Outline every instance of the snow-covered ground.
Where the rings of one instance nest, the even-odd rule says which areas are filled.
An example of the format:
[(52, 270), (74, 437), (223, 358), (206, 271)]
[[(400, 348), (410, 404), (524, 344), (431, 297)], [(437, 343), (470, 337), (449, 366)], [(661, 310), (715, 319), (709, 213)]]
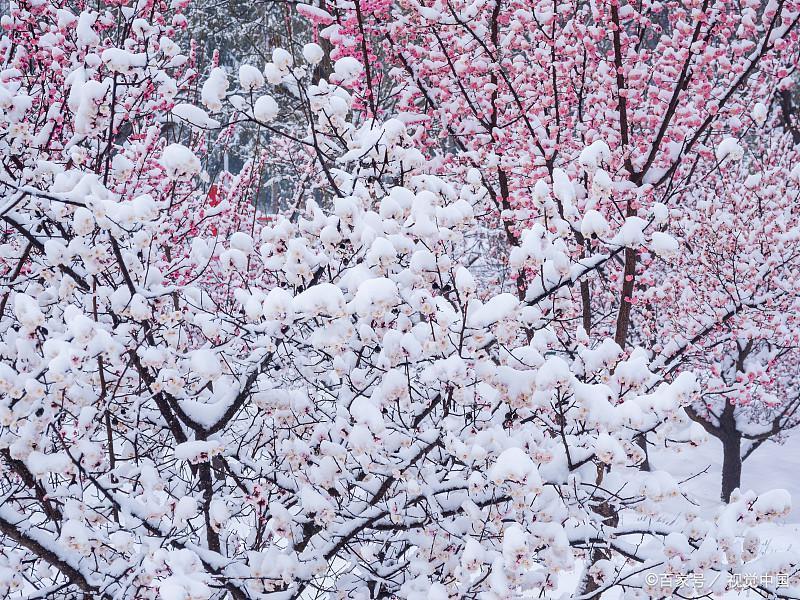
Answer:
[[(800, 431), (797, 431), (782, 444), (767, 442), (754, 452), (743, 465), (742, 488), (760, 492), (780, 488), (788, 490), (793, 498), (793, 510), (783, 523), (774, 524), (774, 532), (770, 537), (770, 548), (774, 550), (800, 547)], [(712, 512), (722, 504), (719, 498), (721, 483), (722, 446), (716, 438), (711, 438), (700, 447), (688, 448), (677, 455), (672, 450), (668, 453), (650, 452), (650, 458), (653, 469), (666, 470), (678, 480), (688, 480), (680, 486), (693, 500), (698, 501), (707, 512)], [(554, 593), (553, 598), (569, 599), (573, 596), (581, 574), (579, 569), (562, 577), (558, 590)], [(754, 600), (761, 597), (754, 593), (743, 590), (726, 592), (722, 600)], [(624, 600), (624, 594), (619, 590), (612, 590), (602, 595), (603, 600)]]
[[(780, 488), (788, 490), (793, 497), (793, 509), (786, 522), (800, 524), (800, 431), (796, 431), (782, 444), (766, 442), (743, 463), (742, 488), (759, 492)], [(663, 456), (658, 453), (651, 453), (652, 468), (666, 470), (679, 480), (683, 480), (708, 468), (708, 471), (686, 482), (683, 487), (690, 495), (708, 506), (718, 505), (721, 483), (722, 446), (716, 438), (711, 437), (707, 443), (695, 448), (689, 448), (678, 454), (670, 452), (668, 456)]]
[[(770, 537), (770, 550), (781, 550), (800, 547), (800, 431), (796, 431), (780, 444), (767, 442), (757, 449), (743, 464), (741, 488), (760, 492), (781, 488), (788, 490), (793, 498), (793, 509), (784, 522), (774, 524), (774, 532)], [(720, 505), (719, 496), (721, 485), (722, 445), (715, 437), (699, 447), (688, 449), (677, 455), (671, 453), (667, 459), (657, 455), (653, 458), (654, 468), (666, 469), (680, 480), (702, 471), (708, 467), (708, 471), (684, 483), (683, 488), (694, 498), (710, 509)], [(724, 600), (759, 598), (755, 593), (744, 591), (725, 593)]]

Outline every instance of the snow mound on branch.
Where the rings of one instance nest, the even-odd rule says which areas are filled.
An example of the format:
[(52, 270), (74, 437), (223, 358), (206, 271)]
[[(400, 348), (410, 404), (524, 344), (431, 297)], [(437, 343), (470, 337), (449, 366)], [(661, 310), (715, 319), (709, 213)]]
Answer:
[(456, 271), (454, 280), (456, 288), (460, 294), (469, 295), (473, 294), (476, 290), (476, 283), (475, 279), (468, 269), (460, 265)]
[(211, 118), (202, 108), (186, 103), (181, 103), (174, 106), (172, 110), (172, 114), (179, 119), (197, 128), (214, 128), (219, 127), (220, 123), (216, 120)]
[(318, 7), (307, 4), (298, 4), (296, 8), (297, 12), (302, 16), (315, 23), (325, 24), (326, 25), (332, 23), (335, 19), (330, 13)]
[(650, 248), (655, 254), (663, 258), (667, 258), (672, 257), (678, 254), (680, 249), (679, 243), (671, 236), (669, 234), (661, 232), (654, 232), (651, 239)]
[(581, 234), (585, 237), (590, 237), (594, 235), (601, 238), (606, 236), (609, 230), (609, 226), (606, 220), (602, 214), (596, 210), (587, 210), (582, 220), (580, 228)]
[(83, 11), (79, 17), (77, 25), (75, 29), (79, 46), (92, 46), (100, 43), (100, 38), (93, 28), (97, 19), (97, 14), (89, 11)]
[(766, 520), (783, 517), (789, 514), (792, 507), (791, 495), (786, 489), (774, 489), (760, 494), (752, 507), (757, 514), (759, 519)]
[(25, 460), (26, 465), (33, 475), (40, 477), (53, 473), (62, 475), (70, 472), (73, 468), (73, 464), (69, 457), (65, 454), (47, 454), (37, 451), (32, 451)]
[(210, 110), (217, 111), (222, 108), (222, 101), (225, 97), (229, 84), (226, 72), (223, 68), (217, 67), (211, 71), (209, 77), (202, 87), (201, 94), (201, 98), (204, 105)]
[(254, 105), (254, 117), (259, 121), (266, 123), (273, 121), (277, 116), (280, 108), (274, 98), (268, 95), (263, 95), (257, 99)]
[(39, 306), (35, 299), (25, 294), (19, 293), (15, 295), (14, 304), (14, 312), (17, 318), (22, 325), (29, 328), (34, 328), (40, 326), (44, 323), (44, 316), (41, 311)]
[(354, 311), (361, 317), (376, 317), (389, 311), (396, 305), (399, 300), (399, 296), (397, 286), (392, 280), (384, 277), (365, 281), (359, 285), (358, 289), (353, 299), (350, 304)]
[(614, 241), (627, 247), (636, 247), (644, 244), (645, 240), (643, 230), (647, 227), (647, 223), (643, 218), (633, 216), (626, 218), (625, 222), (619, 231)]
[(285, 73), (278, 68), (273, 62), (270, 62), (265, 65), (264, 70), (264, 74), (267, 81), (269, 83), (272, 85), (276, 85), (280, 84), (283, 79)]
[(213, 456), (222, 453), (223, 448), (220, 442), (215, 440), (194, 440), (179, 444), (175, 447), (174, 454), (177, 459), (182, 460), (187, 460), (194, 463), (207, 461)]
[(503, 554), (508, 562), (513, 563), (517, 562), (519, 558), (527, 553), (529, 545), (527, 536), (518, 525), (511, 525), (505, 531), (503, 537), (503, 544), (502, 546)]
[(189, 148), (177, 143), (173, 143), (164, 148), (160, 161), (170, 179), (177, 180), (187, 179), (200, 173), (201, 169), (201, 165), (200, 161), (197, 157)]
[(309, 43), (304, 45), (302, 52), (304, 59), (311, 65), (317, 65), (324, 59), (324, 51), (320, 45), (315, 43)]
[(248, 92), (263, 86), (265, 82), (264, 77), (260, 70), (250, 65), (245, 64), (240, 66), (239, 71), (239, 81), (241, 89)]
[(190, 362), (192, 371), (204, 379), (210, 380), (214, 380), (222, 374), (222, 364), (217, 353), (209, 349), (200, 349), (192, 352)]
[(613, 183), (608, 173), (602, 169), (598, 168), (595, 172), (592, 181), (592, 194), (599, 198), (608, 198), (612, 189)]
[(119, 48), (109, 48), (104, 50), (101, 56), (102, 60), (112, 72), (127, 73), (133, 68), (141, 68), (147, 66), (147, 55), (140, 53), (134, 54)]
[(198, 504), (196, 498), (189, 496), (184, 496), (179, 499), (175, 507), (173, 514), (173, 523), (179, 526), (181, 526), (193, 518), (198, 515)]
[(768, 114), (768, 110), (766, 105), (761, 102), (757, 102), (754, 106), (752, 110), (751, 115), (753, 119), (758, 126), (762, 126), (766, 121)]
[(597, 140), (582, 150), (579, 156), (578, 163), (587, 170), (592, 170), (597, 168), (604, 164), (608, 164), (611, 159), (611, 152), (607, 143), (602, 140)]
[(293, 298), (292, 307), (296, 313), (303, 314), (309, 316), (340, 316), (344, 311), (345, 304), (342, 292), (338, 287), (330, 283), (323, 283), (311, 287)]
[(561, 169), (553, 169), (553, 192), (556, 198), (564, 204), (565, 209), (569, 206), (571, 207), (576, 197), (574, 186), (566, 172)]
[(371, 399), (359, 395), (351, 404), (349, 411), (356, 423), (364, 424), (374, 433), (379, 433), (385, 429), (385, 423), (380, 410)]
[(199, 558), (188, 549), (179, 549), (181, 550), (168, 551), (168, 555), (165, 561), (170, 575), (161, 581), (158, 586), (159, 596), (162, 600), (189, 600), (195, 598), (209, 598), (213, 593), (205, 581), (207, 576), (202, 571)]
[(717, 147), (715, 155), (718, 162), (735, 161), (741, 160), (744, 155), (744, 149), (735, 138), (725, 138)]
[(526, 483), (535, 486), (541, 485), (541, 479), (536, 466), (534, 462), (522, 448), (514, 447), (505, 450), (499, 455), (495, 463), (491, 468), (489, 472), (489, 479), (497, 485), (507, 482)]
[(595, 443), (595, 452), (599, 460), (606, 464), (624, 464), (626, 457), (625, 451), (621, 444), (608, 433), (600, 433)]
[(264, 317), (270, 320), (284, 321), (288, 321), (292, 319), (294, 313), (293, 302), (293, 296), (289, 291), (281, 288), (273, 288), (267, 295), (263, 302), (262, 308)]
[(288, 70), (293, 64), (293, 57), (288, 51), (282, 48), (275, 48), (272, 53), (273, 64), (279, 71), (284, 72)]
[(468, 314), (468, 323), (470, 327), (478, 328), (485, 327), (502, 320), (513, 317), (519, 306), (519, 301), (513, 294), (507, 293), (502, 293), (492, 298), (476, 310), (472, 311)]
[(346, 84), (351, 82), (363, 72), (363, 66), (358, 60), (352, 57), (344, 57), (338, 60), (337, 60), (334, 66), (334, 77), (332, 77), (332, 82), (334, 78), (337, 82)]

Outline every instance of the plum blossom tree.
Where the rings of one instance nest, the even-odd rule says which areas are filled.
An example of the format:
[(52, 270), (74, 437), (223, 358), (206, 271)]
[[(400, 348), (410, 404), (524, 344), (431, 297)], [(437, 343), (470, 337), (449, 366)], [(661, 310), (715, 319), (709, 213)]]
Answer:
[[(748, 157), (738, 162), (723, 159), (712, 174), (686, 192), (683, 204), (688, 209), (672, 223), (684, 249), (676, 259), (678, 268), (641, 294), (644, 317), (654, 327), (645, 334), (655, 339), (671, 341), (658, 347), (659, 360), (669, 372), (690, 367), (705, 379), (704, 394), (688, 413), (723, 444), (722, 497), (726, 502), (741, 483), (742, 462), (766, 441), (797, 425), (798, 392), (794, 382), (797, 371), (797, 340), (796, 335), (798, 251), (797, 200), (800, 189), (800, 168), (790, 135), (775, 127), (747, 143)], [(691, 285), (681, 285), (681, 280), (688, 280)]]
[[(700, 595), (724, 592), (729, 574), (795, 574), (797, 553), (763, 549), (771, 522), (789, 513), (787, 492), (743, 493), (710, 512), (698, 510), (665, 471), (641, 472), (643, 434), (669, 449), (700, 442), (705, 432), (686, 412), (706, 391), (689, 371), (666, 375), (643, 339), (614, 341), (612, 328), (579, 326), (587, 310), (569, 287), (644, 242), (655, 252), (670, 254), (673, 238), (651, 229), (664, 222), (661, 207), (611, 223), (600, 210), (579, 202), (575, 177), (557, 167), (529, 180), (541, 211), (503, 228), (512, 247), (507, 260), (518, 275), (511, 293), (473, 274), (470, 240), (496, 209), (499, 163), (456, 142), (454, 155), (434, 147), (404, 109), (392, 114), (366, 79), (375, 26), (360, 25), (386, 8), (373, 6), (329, 34), (340, 44), (367, 49), (365, 62), (351, 52), (336, 54), (330, 81), (315, 72), (321, 46), (308, 44), (300, 54), (276, 47), (266, 69), (240, 69), (238, 81), (216, 66), (201, 82), (175, 43), (184, 6), (151, 1), (80, 8), (39, 0), (15, 4), (3, 19), (0, 142), (3, 294), (0, 298), (0, 544), (0, 584), (5, 594), (31, 598), (235, 598), (519, 598), (565, 592), (594, 598), (614, 588), (631, 598), (657, 598), (677, 592), (651, 573), (704, 574)], [(258, 153), (238, 176), (222, 175), (211, 192), (203, 166), (208, 143), (227, 143), (240, 123), (267, 129), (306, 156), (299, 177), (326, 191), (325, 202), (298, 197), (286, 212), (262, 221), (249, 201), (268, 153)], [(578, 156), (603, 191), (600, 167), (614, 160), (607, 142), (587, 140)], [(760, 594), (791, 598), (800, 592), (793, 576), (789, 588), (757, 583)], [(290, 110), (308, 119), (301, 135), (281, 117)], [(572, 225), (593, 242), (575, 254)], [(275, 85), (293, 91), (289, 106), (275, 101)], [(390, 74), (371, 80), (387, 87)], [(575, 591), (573, 572), (584, 573)]]
[[(586, 332), (613, 336), (618, 345), (641, 344), (660, 354), (663, 340), (715, 348), (719, 327), (738, 327), (727, 313), (733, 304), (738, 317), (763, 323), (763, 303), (721, 297), (744, 285), (784, 288), (786, 275), (798, 269), (792, 240), (775, 245), (762, 230), (729, 246), (723, 237), (712, 252), (707, 238), (689, 246), (716, 256), (710, 261), (690, 252), (682, 265), (694, 265), (695, 277), (661, 260), (696, 237), (717, 231), (726, 215), (736, 215), (736, 226), (722, 226), (730, 237), (757, 212), (759, 221), (790, 225), (794, 221), (793, 188), (763, 209), (754, 198), (776, 194), (775, 181), (789, 182), (796, 155), (790, 146), (798, 141), (790, 96), (798, 57), (798, 3), (782, 2), (610, 3), (499, 0), (495, 2), (397, 2), (388, 9), (381, 3), (340, 4), (340, 20), (326, 32), (341, 54), (352, 53), (355, 47), (338, 41), (357, 22), (367, 73), (388, 62), (401, 82), (384, 104), (395, 105), (443, 174), (475, 169), (491, 200), (484, 222), (502, 227), (508, 247), (520, 246), (524, 231), (534, 223), (560, 232), (571, 264), (588, 276), (574, 278), (572, 271), (549, 273), (509, 263), (507, 285), (514, 285), (519, 296), (552, 312), (549, 297), (538, 294), (539, 279), (575, 287), (576, 299), (557, 319), (570, 325), (578, 318)], [(697, 418), (715, 435), (728, 440), (723, 498), (739, 485), (737, 439), (742, 433), (757, 445), (795, 423), (793, 393), (773, 393), (768, 404), (781, 403), (776, 412), (758, 400), (727, 437), (715, 417)], [(692, 364), (710, 378), (739, 359), (735, 345), (718, 347), (715, 360)], [(774, 271), (764, 265), (745, 285), (737, 271), (759, 258), (766, 243), (783, 267)], [(671, 307), (653, 311), (654, 299), (685, 298), (669, 330), (657, 323)], [(735, 172), (721, 163), (735, 163), (752, 137), (767, 139), (757, 156), (748, 155)], [(759, 396), (764, 390), (758, 378), (736, 384), (746, 396)], [(672, 359), (689, 358), (678, 348), (678, 355), (658, 357), (671, 373), (682, 370)], [(794, 363), (793, 344), (780, 343), (782, 360)], [(789, 293), (783, 305), (770, 305), (771, 315), (789, 310)], [(588, 266), (585, 259), (602, 251), (607, 256)], [(677, 288), (647, 292), (657, 282)], [(706, 300), (714, 295), (713, 309), (726, 309), (711, 315)], [(716, 263), (735, 263), (736, 269), (718, 269)], [(708, 206), (697, 219), (696, 203)], [(772, 330), (767, 326), (757, 337), (767, 338)], [(764, 168), (763, 185), (753, 179)], [(711, 198), (727, 194), (721, 206)], [(726, 401), (712, 409), (720, 416)], [(443, 143), (457, 151), (438, 151)], [(776, 362), (762, 354), (765, 366)], [(690, 225), (673, 227), (683, 219)], [(788, 144), (783, 129), (793, 136)]]

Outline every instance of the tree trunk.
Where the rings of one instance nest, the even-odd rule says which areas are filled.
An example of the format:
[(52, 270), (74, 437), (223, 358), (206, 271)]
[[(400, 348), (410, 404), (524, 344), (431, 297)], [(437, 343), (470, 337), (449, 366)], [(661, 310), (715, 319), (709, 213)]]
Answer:
[[(601, 600), (602, 591), (599, 591), (601, 587), (590, 574), (591, 567), (601, 560), (609, 559), (611, 555), (609, 549), (598, 543), (597, 545), (591, 548), (579, 588), (579, 595), (586, 597), (589, 600)], [(610, 527), (617, 527), (619, 523), (619, 517), (618, 510), (606, 500), (598, 504), (591, 506), (592, 511), (602, 517), (603, 524)], [(596, 483), (599, 487), (603, 480), (606, 468), (604, 465), (597, 465), (597, 476)]]
[(731, 431), (725, 431), (720, 438), (723, 446), (722, 484), (721, 499), (726, 503), (730, 501), (731, 493), (741, 485), (742, 462), (741, 455), (741, 433), (735, 430)]
[(647, 438), (645, 433), (640, 433), (635, 436), (635, 441), (638, 446), (643, 450), (644, 454), (644, 459), (639, 466), (640, 471), (651, 471), (651, 466), (650, 466), (648, 449), (647, 444)]
[[(611, 552), (603, 546), (591, 548), (579, 588), (579, 595), (591, 600), (601, 600), (602, 592), (598, 591), (601, 587), (589, 573), (591, 567), (601, 560), (608, 560), (611, 556)], [(594, 513), (603, 516), (603, 523), (610, 527), (617, 527), (619, 523), (619, 516), (617, 510), (605, 500), (599, 504), (591, 507)], [(639, 466), (640, 470), (650, 471), (650, 465), (647, 450), (646, 434), (642, 433), (634, 438), (636, 442), (644, 451), (645, 458), (643, 463)], [(605, 467), (598, 464), (598, 474), (596, 482), (598, 486), (602, 483)]]
[(589, 600), (601, 600), (602, 592), (599, 592), (600, 586), (589, 574), (589, 569), (595, 564), (601, 560), (608, 559), (609, 555), (608, 551), (604, 549), (596, 548), (591, 550), (589, 559), (586, 565), (582, 583), (579, 589), (579, 595), (586, 597)]
[(727, 399), (725, 406), (720, 416), (718, 436), (723, 445), (722, 487), (721, 492), (721, 499), (726, 503), (730, 501), (731, 493), (741, 485), (742, 460), (741, 453), (741, 433), (737, 428), (734, 405)]

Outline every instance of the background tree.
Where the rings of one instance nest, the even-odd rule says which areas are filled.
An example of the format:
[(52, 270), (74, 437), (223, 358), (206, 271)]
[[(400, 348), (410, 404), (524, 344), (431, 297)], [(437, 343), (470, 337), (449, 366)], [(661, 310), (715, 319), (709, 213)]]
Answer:
[[(669, 472), (639, 470), (647, 457), (637, 443), (647, 434), (670, 450), (701, 441), (705, 433), (683, 410), (707, 390), (688, 372), (666, 374), (643, 334), (618, 342), (617, 286), (595, 301), (610, 314), (581, 327), (587, 307), (570, 287), (592, 276), (643, 246), (669, 259), (675, 248), (662, 207), (650, 199), (651, 187), (618, 185), (625, 209), (614, 221), (599, 169), (640, 161), (613, 140), (563, 138), (592, 177), (594, 206), (581, 193), (575, 165), (530, 178), (531, 203), (524, 219), (501, 213), (514, 282), (474, 277), (492, 266), (476, 264), (474, 239), (484, 236), (496, 213), (502, 164), (455, 139), (434, 145), (425, 115), (402, 104), (417, 93), (402, 71), (378, 72), (391, 55), (371, 50), (390, 6), (343, 6), (323, 32), (334, 47), (330, 77), (315, 72), (326, 51), (311, 41), (298, 51), (273, 47), (265, 69), (244, 63), (233, 78), (216, 63), (198, 82), (191, 51), (184, 56), (174, 41), (186, 23), (182, 5), (109, 3), (86, 9), (39, 1), (13, 5), (3, 20), (0, 125), (4, 288), (0, 313), (0, 494), (1, 585), (10, 593), (51, 598), (300, 598), (312, 593), (355, 598), (519, 598), (552, 593), (585, 563), (579, 594), (594, 596), (613, 589), (631, 597), (661, 597), (676, 592), (648, 576), (655, 573), (704, 574), (702, 594), (723, 592), (729, 574), (791, 575), (790, 587), (756, 580), (759, 594), (795, 597), (798, 554), (769, 548), (770, 522), (789, 513), (787, 492), (741, 493), (726, 505), (698, 511)], [(296, 189), (321, 191), (291, 198), (284, 213), (262, 220), (252, 201), (272, 153), (296, 158)], [(207, 175), (207, 148), (230, 144), (239, 126), (268, 131), (275, 143), (251, 156), (239, 174)], [(767, 11), (764, 57), (794, 23)], [(677, 157), (658, 166), (682, 174)], [(586, 243), (576, 248), (576, 227)]]
[(741, 484), (742, 461), (766, 441), (783, 435), (797, 424), (798, 397), (796, 388), (797, 358), (796, 328), (798, 255), (797, 206), (800, 173), (792, 138), (773, 121), (765, 125), (766, 107), (762, 104), (754, 111), (760, 128), (757, 135), (750, 132), (752, 125), (740, 131), (742, 147), (731, 139), (721, 146), (737, 144), (736, 152), (747, 153), (739, 163), (717, 153), (718, 163), (684, 194), (685, 213), (674, 223), (683, 247), (678, 259), (680, 267), (670, 274), (658, 275), (640, 293), (644, 317), (655, 325), (650, 333), (653, 340), (669, 338), (673, 341), (658, 349), (661, 361), (669, 372), (689, 367), (707, 380), (706, 391), (700, 402), (689, 409), (689, 415), (723, 443), (722, 499), (726, 501)]
[[(598, 276), (581, 278), (575, 285), (578, 312), (559, 315), (568, 328), (578, 320), (586, 332), (613, 335), (617, 344), (659, 344), (645, 290), (659, 280), (678, 289), (659, 292), (669, 298), (680, 297), (682, 289), (709, 285), (685, 304), (670, 333), (703, 342), (709, 319), (730, 327), (728, 309), (711, 318), (701, 297), (744, 285), (737, 270), (759, 259), (769, 233), (757, 230), (731, 247), (725, 238), (691, 241), (721, 227), (732, 237), (748, 221), (793, 223), (796, 188), (790, 186), (784, 198), (750, 210), (757, 196), (776, 194), (775, 181), (788, 182), (797, 157), (778, 124), (787, 122), (787, 99), (798, 58), (796, 4), (752, 2), (742, 7), (728, 2), (615, 4), (498, 1), (477, 5), (469, 2), (395, 3), (391, 20), (343, 7), (345, 13), (382, 31), (363, 42), (383, 49), (404, 83), (395, 89), (401, 109), (416, 120), (415, 132), (443, 173), (476, 169), (493, 202), (485, 222), (503, 228), (507, 247), (520, 246), (522, 230), (534, 223), (572, 233), (563, 238), (575, 263), (601, 251), (609, 257), (591, 266)], [(746, 433), (761, 440), (794, 424), (794, 393), (781, 393), (768, 400), (783, 402), (783, 409), (746, 411), (762, 423)], [(570, 284), (563, 275), (510, 267), (504, 285), (515, 285), (518, 294), (541, 305), (539, 281)], [(679, 243), (713, 252), (716, 259), (693, 263), (698, 255), (686, 254), (697, 275), (691, 281), (667, 264), (664, 277), (659, 256), (674, 253), (676, 242), (663, 235), (672, 231)], [(776, 271), (761, 269), (754, 285), (784, 288), (783, 278), (796, 270), (794, 242), (786, 240), (771, 255), (784, 266)], [(742, 154), (749, 135), (763, 146), (734, 173), (717, 169), (727, 153)], [(739, 485), (736, 433), (730, 439), (723, 498)], [(714, 220), (701, 228), (694, 213), (699, 202), (712, 202), (699, 221)], [(608, 223), (625, 228), (621, 237), (609, 236)], [(753, 182), (759, 169), (771, 169), (763, 184)], [(734, 346), (722, 361), (733, 365), (738, 359)], [(684, 217), (689, 224), (680, 232), (671, 226)], [(788, 297), (782, 306), (771, 306), (769, 311), (791, 310)], [(753, 192), (734, 199), (723, 195), (749, 189)], [(734, 213), (737, 219), (733, 228), (722, 223)], [(705, 363), (707, 376), (722, 368)], [(784, 357), (794, 347), (791, 342), (778, 352)], [(715, 264), (738, 263), (732, 271)], [(455, 151), (440, 148), (444, 137)], [(735, 313), (759, 309), (741, 305)], [(760, 395), (755, 386), (745, 395)], [(711, 335), (704, 348), (718, 341)], [(702, 325), (685, 330), (691, 321)], [(505, 273), (493, 265), (489, 272)]]

